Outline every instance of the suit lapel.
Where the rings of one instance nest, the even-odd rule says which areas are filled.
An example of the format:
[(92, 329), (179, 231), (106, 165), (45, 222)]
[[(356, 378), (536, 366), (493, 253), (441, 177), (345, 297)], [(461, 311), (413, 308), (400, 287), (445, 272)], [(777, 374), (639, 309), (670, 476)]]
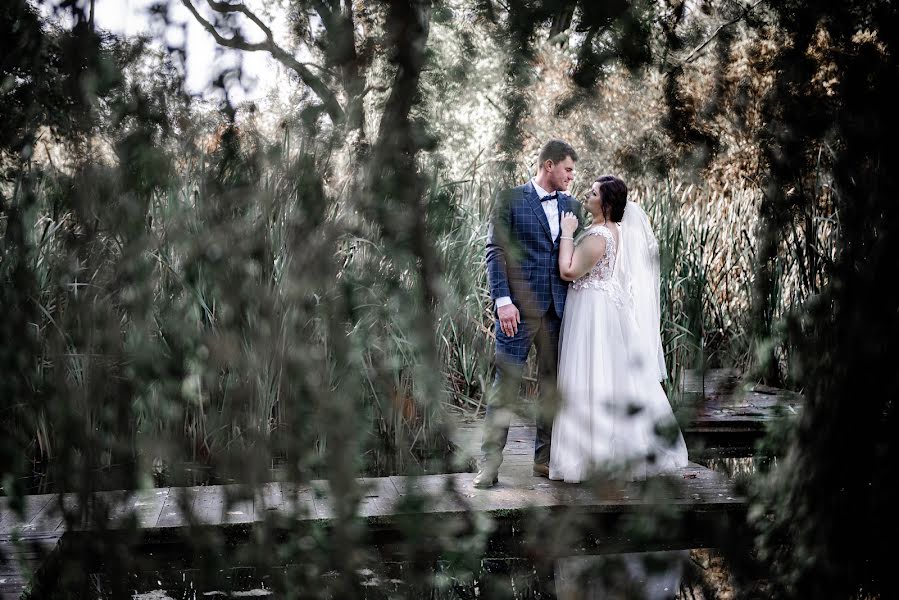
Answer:
[[(561, 215), (563, 210), (572, 213), (580, 219), (580, 213), (578, 209), (578, 202), (572, 195), (564, 194), (565, 201), (565, 205), (563, 209), (560, 202), (559, 214), (560, 224), (561, 226)], [(579, 224), (575, 232), (575, 238), (581, 230), (581, 225)]]
[(531, 208), (538, 220), (541, 224), (548, 238), (552, 241), (552, 236), (550, 227), (545, 213), (543, 209), (538, 195), (533, 184), (530, 180), (524, 190), (526, 199), (531, 206)]
[(559, 193), (557, 203), (557, 209), (558, 226), (560, 234), (554, 241), (554, 246), (558, 246), (561, 240), (561, 221), (562, 213), (566, 211), (569, 212), (573, 212), (577, 214), (572, 205), (572, 198), (567, 194)]

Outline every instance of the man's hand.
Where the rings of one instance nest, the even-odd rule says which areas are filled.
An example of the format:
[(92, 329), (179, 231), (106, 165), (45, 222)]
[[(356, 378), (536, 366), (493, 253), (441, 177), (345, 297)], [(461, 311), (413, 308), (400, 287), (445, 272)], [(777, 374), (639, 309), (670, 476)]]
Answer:
[(512, 337), (517, 334), (518, 326), (521, 322), (519, 310), (517, 308), (513, 303), (497, 308), (497, 312), (500, 322), (500, 327), (504, 334), (509, 337)]

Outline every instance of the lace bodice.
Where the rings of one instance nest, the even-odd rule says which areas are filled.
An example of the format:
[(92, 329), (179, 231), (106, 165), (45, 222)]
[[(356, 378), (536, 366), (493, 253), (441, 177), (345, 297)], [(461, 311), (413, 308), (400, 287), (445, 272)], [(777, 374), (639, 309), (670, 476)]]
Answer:
[(617, 246), (614, 236), (607, 226), (603, 224), (590, 227), (586, 231), (586, 235), (595, 235), (603, 237), (606, 241), (606, 250), (604, 255), (591, 270), (581, 277), (572, 282), (570, 288), (578, 290), (587, 288), (600, 289), (608, 289), (612, 284), (612, 277), (617, 255)]

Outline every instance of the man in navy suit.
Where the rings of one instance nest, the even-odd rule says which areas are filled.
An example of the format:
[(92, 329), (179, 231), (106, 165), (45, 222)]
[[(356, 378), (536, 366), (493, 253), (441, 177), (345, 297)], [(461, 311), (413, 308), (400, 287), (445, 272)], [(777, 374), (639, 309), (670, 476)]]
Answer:
[(557, 369), (559, 334), (568, 285), (559, 275), (558, 258), (561, 212), (568, 211), (582, 214), (581, 204), (566, 193), (575, 173), (576, 152), (568, 143), (552, 139), (541, 149), (537, 176), (524, 185), (503, 192), (498, 196), (488, 231), (486, 260), (490, 290), (496, 313), (496, 377), (488, 401), (482, 446), (483, 457), (479, 472), (473, 483), (475, 487), (486, 488), (496, 484), (509, 429), (511, 403), (517, 399), (522, 368), (532, 345), (536, 346), (540, 377), (540, 396), (537, 413), (533, 475), (548, 477), (552, 421), (558, 393), (554, 382)]

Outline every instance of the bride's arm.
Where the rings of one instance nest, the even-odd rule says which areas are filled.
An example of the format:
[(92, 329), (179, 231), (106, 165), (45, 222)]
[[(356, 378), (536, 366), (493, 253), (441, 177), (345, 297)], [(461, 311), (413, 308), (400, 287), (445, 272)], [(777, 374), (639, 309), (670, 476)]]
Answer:
[(575, 248), (573, 235), (578, 223), (577, 218), (570, 213), (563, 213), (561, 226), (559, 256), (559, 268), (561, 278), (566, 281), (573, 281), (582, 276), (592, 269), (605, 253), (606, 247), (606, 241), (602, 236), (590, 235), (585, 236)]

